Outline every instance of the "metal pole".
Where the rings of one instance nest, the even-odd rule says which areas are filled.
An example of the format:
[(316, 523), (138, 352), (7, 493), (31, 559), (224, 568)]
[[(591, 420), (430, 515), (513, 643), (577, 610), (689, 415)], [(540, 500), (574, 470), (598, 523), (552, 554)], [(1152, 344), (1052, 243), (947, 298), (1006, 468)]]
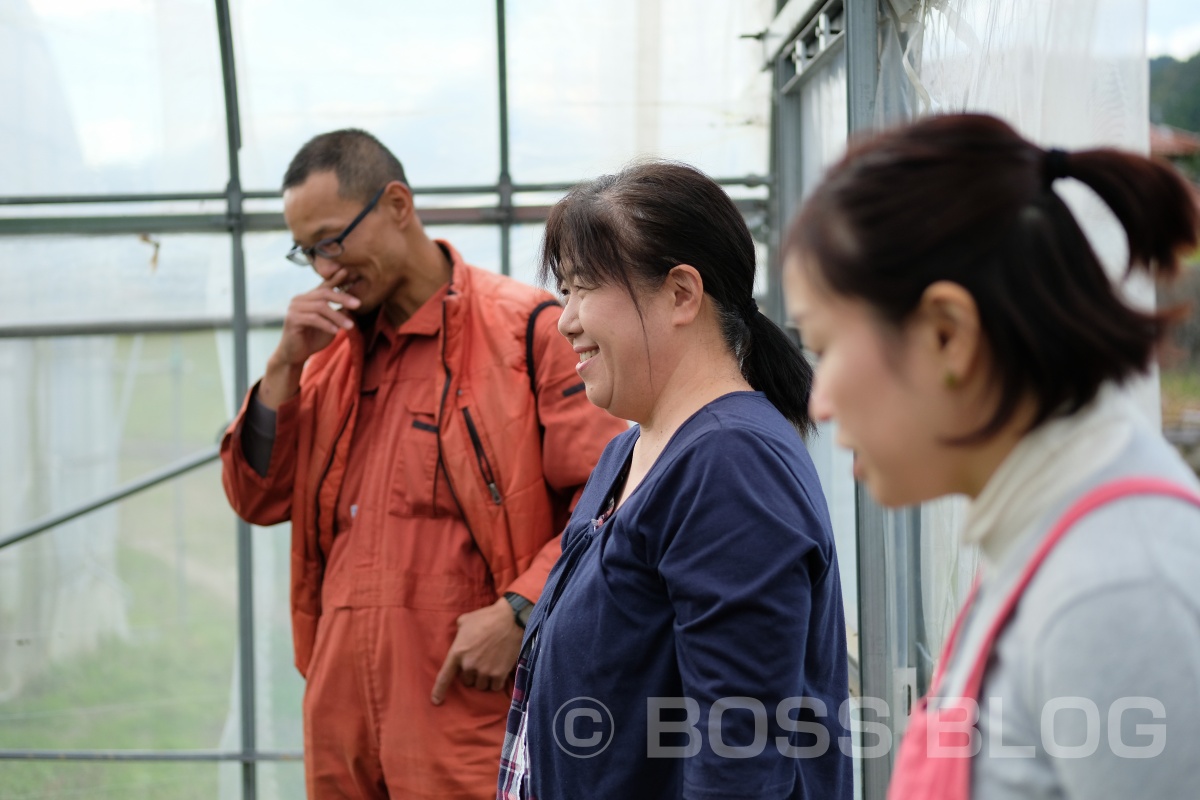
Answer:
[[(90, 336), (105, 336), (139, 334), (174, 334), (232, 329), (232, 318), (177, 318), (170, 319), (116, 320), (105, 322), (61, 323), (41, 323), (0, 326), (0, 339), (44, 338)], [(265, 329), (282, 327), (284, 317), (275, 315), (262, 315), (248, 319), (250, 328)]]
[(509, 165), (509, 144), (506, 29), (505, 0), (496, 0), (496, 19), (498, 62), (500, 171), (498, 185), (501, 219), (500, 224), (501, 244), (501, 274), (511, 275), (511, 236), (513, 197), (513, 189)]
[(0, 197), (0, 205), (42, 205), (161, 202), (220, 201), (226, 199), (225, 193), (203, 192), (196, 193), (150, 193), (117, 195), (107, 194), (85, 195), (33, 195)]
[[(894, 573), (890, 582), (887, 541), (911, 540), (919, 518), (900, 512), (889, 512), (874, 502), (862, 484), (856, 484), (858, 528), (858, 555), (860, 670), (863, 698), (882, 698), (890, 710), (891, 718), (885, 722), (892, 731), (898, 731), (897, 717), (907, 711), (897, 700), (898, 665), (894, 656), (896, 631), (892, 623), (897, 619), (900, 596), (908, 583)], [(874, 127), (875, 94), (879, 69), (878, 38), (878, 0), (845, 0), (848, 122), (851, 137)], [(898, 741), (893, 741), (886, 755), (862, 759), (862, 797), (866, 800), (880, 800), (885, 797)], [(891, 564), (893, 570), (905, 564)], [(863, 715), (874, 713), (864, 708)]]
[[(228, 0), (216, 0), (224, 84), (228, 143), (229, 181), (227, 189), (228, 216), (232, 253), (234, 400), (235, 408), (248, 389), (248, 323), (243, 238), (245, 227), (243, 215), (243, 195), (240, 180), (240, 122), (232, 29)], [(236, 527), (238, 562), (240, 704), (241, 708), (241, 735), (243, 800), (255, 800), (257, 794), (256, 767), (256, 683), (254, 663), (254, 617), (251, 532), (249, 524), (239, 518)]]
[(0, 750), (0, 761), (94, 761), (117, 762), (174, 762), (273, 761), (287, 762), (302, 761), (303, 753), (294, 751), (260, 752), (248, 754), (242, 751), (175, 750), (169, 751), (139, 750)]
[(846, 0), (845, 6), (846, 22), (845, 34), (847, 53), (848, 115), (850, 135), (874, 128), (875, 98), (879, 72), (878, 29), (879, 0)]
[(218, 449), (214, 447), (201, 453), (184, 459), (170, 466), (129, 483), (98, 498), (69, 510), (43, 518), (34, 522), (19, 530), (0, 539), (0, 550), (110, 504), (117, 502), (144, 490), (155, 486), (216, 460), (218, 456)]
[[(888, 609), (886, 539), (890, 534), (887, 512), (872, 501), (862, 483), (855, 483), (859, 609), (859, 669), (862, 698), (875, 698), (890, 703), (891, 687), (890, 631), (888, 625)], [(884, 797), (891, 772), (891, 760), (889, 755), (861, 759), (862, 800), (879, 800)], [(874, 707), (864, 707), (860, 712), (866, 722), (881, 722), (889, 728), (888, 721), (866, 717), (876, 714)], [(880, 744), (876, 742), (859, 742), (860, 747)], [(893, 741), (889, 751), (898, 744)]]

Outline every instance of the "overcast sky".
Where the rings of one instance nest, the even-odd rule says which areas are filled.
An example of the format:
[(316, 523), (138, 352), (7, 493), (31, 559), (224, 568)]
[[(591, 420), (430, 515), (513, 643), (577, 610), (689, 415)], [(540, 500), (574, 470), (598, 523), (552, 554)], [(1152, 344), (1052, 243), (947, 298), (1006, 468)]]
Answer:
[(1170, 55), (1184, 61), (1200, 51), (1200, 0), (1148, 0), (1148, 55), (1152, 57), (1163, 55)]

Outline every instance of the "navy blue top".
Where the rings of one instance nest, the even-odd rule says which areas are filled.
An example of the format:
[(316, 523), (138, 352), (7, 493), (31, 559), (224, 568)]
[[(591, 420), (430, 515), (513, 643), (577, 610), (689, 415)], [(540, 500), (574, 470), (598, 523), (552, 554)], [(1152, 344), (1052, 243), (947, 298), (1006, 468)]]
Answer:
[(740, 392), (721, 397), (696, 413), (676, 432), (643, 481), (608, 520), (596, 526), (640, 434), (637, 427), (616, 437), (608, 446), (588, 482), (563, 537), (563, 552), (528, 623), (526, 642), (530, 671), (526, 710), (532, 798), (813, 798), (847, 800), (853, 796), (849, 738), (838, 714), (848, 695), (846, 641), (840, 585), (831, 524), (816, 472), (798, 433), (760, 392)]

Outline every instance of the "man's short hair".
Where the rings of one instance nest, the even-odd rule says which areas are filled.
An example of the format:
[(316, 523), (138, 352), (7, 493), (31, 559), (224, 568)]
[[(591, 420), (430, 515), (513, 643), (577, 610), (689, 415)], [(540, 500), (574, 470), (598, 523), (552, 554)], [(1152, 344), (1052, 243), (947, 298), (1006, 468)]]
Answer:
[(366, 202), (387, 183), (396, 180), (408, 185), (402, 164), (377, 138), (362, 129), (344, 129), (317, 135), (305, 144), (293, 158), (284, 176), (282, 188), (286, 190), (303, 184), (314, 172), (333, 171), (339, 182), (339, 197)]

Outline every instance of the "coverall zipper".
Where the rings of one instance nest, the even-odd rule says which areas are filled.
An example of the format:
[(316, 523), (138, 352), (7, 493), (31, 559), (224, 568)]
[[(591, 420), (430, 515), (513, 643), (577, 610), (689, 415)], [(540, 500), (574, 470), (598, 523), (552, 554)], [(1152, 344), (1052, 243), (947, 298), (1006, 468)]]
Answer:
[(464, 407), (462, 410), (471, 440), (474, 448), (478, 466), (495, 504), (500, 505), (502, 500), (492, 468), (484, 450), (482, 442), (468, 408)]

